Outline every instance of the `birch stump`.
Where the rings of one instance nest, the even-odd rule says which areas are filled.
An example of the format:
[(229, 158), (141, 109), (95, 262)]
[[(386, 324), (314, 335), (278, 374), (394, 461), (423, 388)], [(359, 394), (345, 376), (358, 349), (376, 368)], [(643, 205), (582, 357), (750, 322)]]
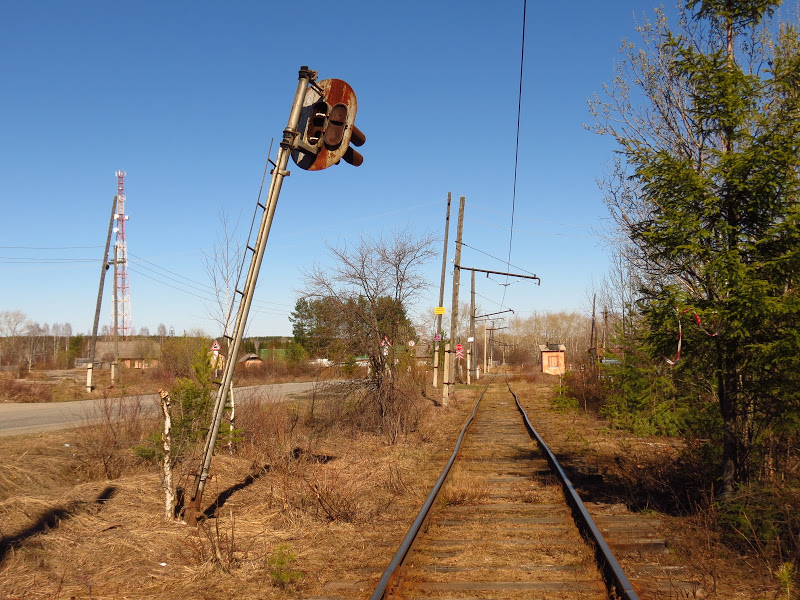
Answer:
[(163, 476), (162, 485), (165, 495), (165, 511), (164, 515), (166, 520), (173, 520), (176, 503), (176, 497), (173, 484), (172, 448), (171, 401), (169, 392), (159, 388), (159, 395), (161, 399), (161, 406), (164, 417), (164, 428), (162, 433), (163, 461)]

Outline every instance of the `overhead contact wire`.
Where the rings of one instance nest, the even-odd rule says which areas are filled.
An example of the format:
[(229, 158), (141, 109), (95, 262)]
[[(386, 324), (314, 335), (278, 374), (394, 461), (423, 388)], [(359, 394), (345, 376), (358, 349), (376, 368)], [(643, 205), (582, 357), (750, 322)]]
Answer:
[[(521, 51), (519, 80), (518, 101), (518, 109), (516, 131), (515, 155), (513, 185), (511, 220), (507, 266), (510, 268), (513, 240), (516, 195), (517, 185), (520, 136), (521, 112), (523, 82), (525, 43), (525, 37), (527, 6), (527, 0), (523, 0), (522, 38), (521, 43)], [(504, 289), (501, 307), (504, 303), (507, 289), (507, 285)], [(508, 282), (508, 275), (505, 280)]]

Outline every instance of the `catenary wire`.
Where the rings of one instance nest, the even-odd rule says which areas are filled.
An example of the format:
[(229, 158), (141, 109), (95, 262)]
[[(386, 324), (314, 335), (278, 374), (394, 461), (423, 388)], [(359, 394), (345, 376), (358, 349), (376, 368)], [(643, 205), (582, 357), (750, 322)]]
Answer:
[[(462, 242), (462, 246), (469, 248), (474, 251), (478, 252), (498, 261), (503, 262), (503, 259), (500, 258)], [(510, 267), (517, 269), (531, 275), (535, 275), (535, 273), (529, 271), (521, 267), (516, 266), (509, 263), (505, 263)]]
[(94, 249), (101, 248), (104, 246), (70, 246), (48, 247), (21, 246), (0, 246), (0, 249), (17, 249), (40, 250), (54, 250), (77, 249)]
[[(512, 200), (511, 222), (509, 238), (508, 260), (507, 263), (509, 269), (512, 251), (514, 227), (515, 209), (517, 182), (519, 151), (520, 131), (523, 79), (524, 68), (525, 40), (525, 31), (527, 7), (527, 0), (523, 0), (522, 36), (521, 45), (520, 70), (519, 79), (518, 104), (518, 109), (516, 131), (515, 155), (513, 185)], [(506, 293), (506, 288), (504, 288), (502, 304), (504, 304)]]

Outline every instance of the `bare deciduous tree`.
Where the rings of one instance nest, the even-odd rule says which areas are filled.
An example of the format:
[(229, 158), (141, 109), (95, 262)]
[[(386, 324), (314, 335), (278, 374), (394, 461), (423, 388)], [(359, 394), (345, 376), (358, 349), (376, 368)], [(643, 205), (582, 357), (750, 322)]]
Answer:
[(7, 364), (17, 363), (23, 357), (24, 349), (24, 342), (22, 335), (24, 329), (27, 322), (27, 318), (25, 314), (18, 310), (8, 310), (4, 311), (0, 311), (0, 362)]
[(209, 315), (219, 326), (221, 334), (228, 334), (232, 315), (231, 311), (235, 288), (242, 266), (242, 244), (237, 241), (238, 221), (232, 224), (228, 215), (221, 209), (219, 216), (220, 228), (216, 242), (209, 252), (203, 251), (203, 262), (205, 270), (210, 282), (213, 295), (213, 303), (208, 307)]
[(338, 308), (330, 313), (336, 319), (337, 333), (349, 341), (353, 349), (368, 356), (371, 368), (373, 392), (369, 398), (383, 428), (389, 421), (394, 429), (403, 417), (399, 411), (396, 365), (397, 348), (405, 343), (407, 336), (413, 335), (413, 328), (405, 312), (413, 298), (427, 287), (428, 283), (419, 270), (435, 253), (433, 249), (434, 238), (427, 233), (417, 237), (407, 228), (390, 236), (372, 237), (364, 233), (355, 244), (327, 245), (328, 251), (334, 262), (329, 268), (316, 265), (305, 273), (306, 289), (300, 293), (307, 298), (324, 299)]

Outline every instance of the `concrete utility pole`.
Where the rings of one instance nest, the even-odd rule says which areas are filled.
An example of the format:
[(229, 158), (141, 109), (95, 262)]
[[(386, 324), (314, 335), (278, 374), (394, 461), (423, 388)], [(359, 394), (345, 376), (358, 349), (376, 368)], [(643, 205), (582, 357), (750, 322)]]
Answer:
[[(518, 278), (536, 280), (540, 286), (541, 282), (539, 277), (535, 275), (527, 275), (465, 267), (459, 265), (460, 253), (456, 262), (456, 272), (462, 269), (472, 271), (471, 286), (471, 303), (470, 326), (470, 336), (472, 340), (470, 344), (468, 352), (472, 352), (473, 345), (475, 344), (475, 333), (474, 322), (476, 318), (481, 318), (490, 316), (496, 314), (501, 314), (505, 312), (513, 312), (513, 310), (502, 311), (497, 313), (492, 313), (478, 317), (475, 316), (475, 272), (480, 272), (490, 274), (504, 275)], [(486, 328), (484, 328), (484, 373), (488, 372), (488, 368), (486, 348)], [(467, 383), (470, 384), (470, 376), (469, 372), (471, 363), (470, 364), (469, 353), (467, 365), (468, 370)], [(459, 243), (457, 250), (460, 250), (460, 240)], [(476, 372), (476, 379), (478, 379)]]
[[(484, 373), (488, 372), (488, 354), (487, 350), (488, 344), (487, 340), (488, 338), (488, 333), (489, 329), (485, 321), (484, 326)], [(513, 309), (507, 309), (502, 311), (484, 314), (485, 315), (475, 315), (474, 320), (484, 319), (488, 322), (489, 317), (510, 312), (510, 313), (514, 314)], [(472, 269), (473, 273), (478, 269)], [(534, 276), (537, 280), (539, 278)]]
[[(471, 273), (471, 290), (470, 313), (470, 330), (468, 343), (467, 364), (467, 384), (471, 384), (471, 377), (475, 362), (475, 355), (474, 351), (475, 345), (475, 272), (474, 269)], [(474, 378), (479, 379), (477, 369), (475, 369)]]
[[(444, 241), (439, 298), (439, 307), (443, 307), (445, 281), (446, 277), (447, 255), (449, 228), (451, 201), (452, 199), (451, 192), (448, 192)], [(441, 344), (441, 340), (437, 341), (434, 338), (433, 387), (438, 387), (439, 351)], [(441, 335), (442, 314), (437, 314), (436, 317), (435, 331), (434, 336)]]
[(97, 299), (96, 304), (96, 310), (93, 325), (91, 348), (89, 358), (90, 360), (87, 366), (87, 380), (86, 384), (87, 392), (91, 392), (93, 388), (93, 366), (96, 356), (96, 345), (99, 322), (104, 286), (105, 274), (109, 267), (108, 257), (111, 237), (113, 229), (114, 217), (116, 213), (117, 196), (113, 196), (112, 207), (107, 236), (101, 267), (100, 279)]
[[(453, 352), (457, 343), (457, 326), (458, 310), (460, 275), (460, 265), (462, 245), (463, 224), (465, 203), (465, 197), (461, 195), (459, 203), (459, 214), (458, 218), (454, 267), (452, 293), (452, 299), (450, 337), (450, 352)], [(447, 369), (443, 397), (443, 404), (446, 405), (450, 394), (450, 386), (455, 385), (455, 370), (456, 360), (450, 360), (449, 369)]]

